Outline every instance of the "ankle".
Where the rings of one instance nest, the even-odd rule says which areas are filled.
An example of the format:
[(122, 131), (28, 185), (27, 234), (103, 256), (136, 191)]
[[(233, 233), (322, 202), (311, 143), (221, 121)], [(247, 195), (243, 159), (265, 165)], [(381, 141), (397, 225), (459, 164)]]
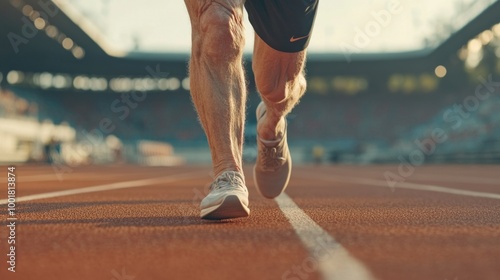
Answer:
[(217, 166), (219, 167), (214, 167), (213, 172), (213, 177), (214, 179), (218, 177), (225, 172), (231, 171), (240, 173), (242, 176), (244, 175), (242, 170), (241, 167), (235, 166)]
[(260, 139), (268, 141), (280, 140), (283, 136), (286, 128), (285, 119), (284, 117), (276, 118), (268, 118), (267, 113), (258, 123), (257, 130), (257, 134)]

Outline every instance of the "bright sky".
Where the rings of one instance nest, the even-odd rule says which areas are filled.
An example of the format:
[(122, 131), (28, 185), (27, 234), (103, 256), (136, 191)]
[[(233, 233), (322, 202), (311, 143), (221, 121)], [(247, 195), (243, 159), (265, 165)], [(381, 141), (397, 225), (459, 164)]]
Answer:
[[(356, 0), (344, 1), (321, 0), (310, 46), (310, 52), (341, 52), (346, 48), (363, 52), (407, 51), (424, 48), (424, 39), (435, 33), (446, 33), (437, 31), (438, 22), (453, 24), (455, 28), (460, 28), (496, 0)], [(95, 25), (114, 48), (125, 50), (133, 50), (138, 41), (139, 51), (156, 52), (187, 52), (190, 48), (190, 24), (186, 9), (182, 0), (67, 0)], [(246, 51), (251, 51), (253, 42), (253, 30), (247, 20), (247, 38)], [(377, 18), (376, 14), (383, 15)]]

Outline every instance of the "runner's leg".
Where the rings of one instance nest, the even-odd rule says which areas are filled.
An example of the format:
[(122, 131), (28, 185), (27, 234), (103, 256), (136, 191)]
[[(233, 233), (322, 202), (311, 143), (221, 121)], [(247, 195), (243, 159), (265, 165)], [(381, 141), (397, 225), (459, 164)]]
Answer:
[(244, 44), (243, 8), (244, 0), (184, 0), (190, 16), (192, 28), (192, 53), (190, 63), (190, 84), (192, 98), (208, 140), (212, 156), (214, 177), (218, 177), (223, 171), (242, 171), (242, 153), (246, 95), (244, 71), (242, 64), (242, 55)]

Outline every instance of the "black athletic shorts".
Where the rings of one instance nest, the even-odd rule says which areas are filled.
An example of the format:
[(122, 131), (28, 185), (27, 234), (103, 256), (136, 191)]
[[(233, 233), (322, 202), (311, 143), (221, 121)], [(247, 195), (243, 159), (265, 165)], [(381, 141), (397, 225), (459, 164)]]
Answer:
[(319, 0), (246, 0), (245, 5), (247, 11), (249, 15), (249, 19), (255, 31), (263, 41), (276, 50), (284, 52), (298, 52), (304, 50), (308, 45), (310, 39)]

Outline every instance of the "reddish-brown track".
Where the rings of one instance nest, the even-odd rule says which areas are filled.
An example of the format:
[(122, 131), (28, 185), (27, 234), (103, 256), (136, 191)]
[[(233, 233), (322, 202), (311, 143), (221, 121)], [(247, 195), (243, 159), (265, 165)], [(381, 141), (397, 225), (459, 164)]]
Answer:
[[(21, 202), (17, 204), (16, 249), (16, 273), (9, 272), (7, 261), (8, 246), (6, 237), (9, 233), (6, 225), (0, 229), (0, 279), (104, 279), (108, 280), (175, 279), (322, 279), (318, 271), (304, 271), (304, 263), (308, 258), (308, 252), (275, 201), (259, 197), (254, 187), (250, 169), (246, 170), (252, 212), (250, 218), (218, 222), (200, 221), (198, 205), (210, 180), (208, 167), (180, 167), (154, 168), (127, 166), (73, 168), (61, 177), (55, 176), (53, 167), (41, 166), (17, 166), (17, 197), (122, 182), (192, 173), (192, 177), (169, 182), (122, 189), (78, 194)], [(376, 279), (438, 279), (442, 280), (487, 279), (500, 279), (500, 200), (492, 198), (480, 198), (462, 195), (368, 185), (348, 181), (342, 182), (342, 178), (359, 178), (383, 181), (385, 171), (397, 172), (397, 166), (306, 166), (295, 168), (290, 186), (287, 192), (300, 208), (366, 267)], [(423, 166), (415, 168), (415, 174), (406, 178), (408, 182), (500, 194), (500, 178), (497, 166)], [(2, 166), (0, 181), (0, 199), (7, 198), (6, 167)], [(469, 178), (469, 183), (443, 181), (443, 176)], [(0, 208), (4, 225), (7, 217), (7, 206), (3, 204)], [(499, 184), (483, 183), (478, 178), (499, 179)], [(332, 175), (342, 177), (330, 181)]]

